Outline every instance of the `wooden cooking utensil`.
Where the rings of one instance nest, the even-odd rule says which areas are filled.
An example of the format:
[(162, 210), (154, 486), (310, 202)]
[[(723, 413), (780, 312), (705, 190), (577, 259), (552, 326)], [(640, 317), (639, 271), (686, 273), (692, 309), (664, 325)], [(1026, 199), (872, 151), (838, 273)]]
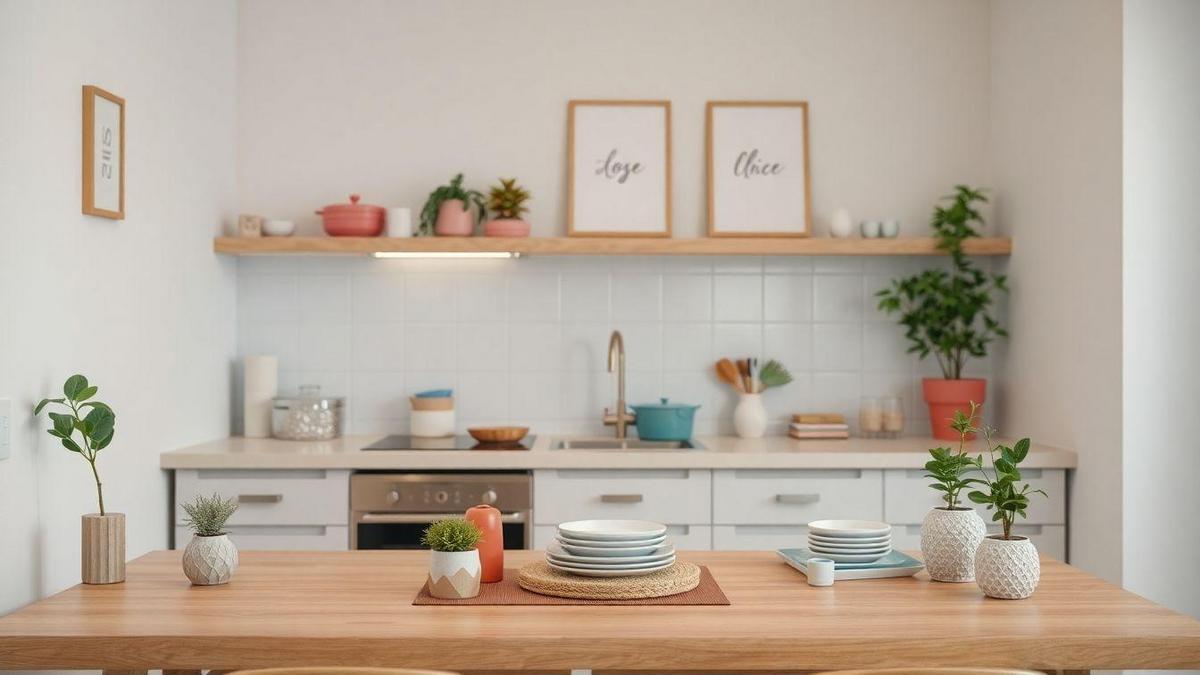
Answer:
[(753, 393), (752, 386), (750, 378), (749, 361), (748, 359), (739, 359), (737, 362), (738, 370), (743, 383), (741, 391), (746, 392)]
[(744, 392), (737, 368), (728, 358), (722, 358), (716, 362), (716, 372), (719, 379), (733, 387), (740, 392)]

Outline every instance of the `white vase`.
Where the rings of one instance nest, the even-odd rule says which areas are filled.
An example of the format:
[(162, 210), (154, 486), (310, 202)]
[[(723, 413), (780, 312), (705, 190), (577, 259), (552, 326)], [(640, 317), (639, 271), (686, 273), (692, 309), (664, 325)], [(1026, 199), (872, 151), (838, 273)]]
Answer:
[(930, 510), (922, 522), (921, 531), (921, 549), (927, 570), (932, 580), (944, 582), (969, 582), (975, 580), (975, 553), (986, 533), (985, 523), (975, 510), (962, 507), (952, 510), (940, 507)]
[(734, 412), (734, 424), (737, 435), (743, 438), (759, 438), (764, 435), (767, 424), (767, 413), (762, 401), (762, 394), (745, 393), (740, 395), (739, 401)]
[(984, 594), (990, 597), (1004, 599), (1023, 599), (1031, 596), (1040, 581), (1040, 563), (1037, 551), (1032, 542), (1026, 537), (1017, 537), (1011, 540), (1004, 540), (997, 534), (983, 539), (976, 553), (975, 562), (977, 584)]
[(228, 583), (238, 566), (238, 550), (226, 533), (214, 536), (205, 536), (195, 535), (184, 550), (182, 560), (184, 573), (194, 585), (218, 585)]
[(844, 208), (838, 208), (833, 212), (830, 222), (830, 233), (832, 237), (839, 238), (846, 238), (851, 236), (853, 232), (853, 221), (850, 212)]
[(455, 552), (431, 551), (428, 584), (430, 595), (437, 598), (452, 599), (465, 599), (479, 595), (482, 572), (478, 550), (469, 551)]

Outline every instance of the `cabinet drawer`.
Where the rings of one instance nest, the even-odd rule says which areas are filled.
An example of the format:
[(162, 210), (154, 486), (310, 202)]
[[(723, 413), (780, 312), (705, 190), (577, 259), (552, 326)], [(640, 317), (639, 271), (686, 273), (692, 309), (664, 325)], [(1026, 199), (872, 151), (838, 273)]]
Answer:
[(534, 472), (534, 523), (541, 525), (556, 525), (568, 521), (588, 519), (647, 519), (665, 523), (709, 525), (711, 514), (711, 472), (706, 470), (540, 470)]
[(713, 525), (713, 550), (762, 550), (771, 551), (775, 549), (805, 547), (807, 538), (807, 526), (791, 525)]
[[(1029, 537), (1040, 553), (1060, 561), (1066, 561), (1066, 527), (1062, 525), (1040, 525), (1023, 523), (1014, 525), (1013, 534)], [(920, 525), (904, 525), (893, 527), (893, 547), (900, 550), (920, 551)], [(989, 534), (1000, 533), (1000, 527), (996, 525), (988, 528)]]
[[(235, 543), (240, 551), (261, 550), (298, 550), (331, 551), (349, 550), (349, 530), (347, 526), (340, 526), (244, 525), (227, 527), (231, 540)], [(185, 547), (192, 537), (191, 531), (185, 527), (175, 527), (175, 548), (180, 549)]]
[(177, 504), (192, 501), (198, 494), (207, 496), (217, 493), (238, 502), (239, 508), (229, 520), (230, 525), (334, 525), (347, 526), (349, 521), (349, 470), (176, 470), (176, 490), (175, 525), (183, 525), (186, 514)]
[[(944, 504), (939, 498), (940, 493), (927, 486), (933, 481), (924, 477), (925, 471), (921, 469), (885, 470), (885, 510), (886, 520), (891, 523), (920, 524), (930, 509)], [(1030, 498), (1028, 518), (1023, 521), (1030, 524), (1065, 524), (1065, 471), (1060, 469), (1025, 469), (1021, 471), (1023, 482), (1028, 482), (1032, 489), (1044, 489), (1049, 497), (1035, 495)], [(974, 506), (986, 522), (990, 523), (991, 513), (987, 512), (985, 506), (975, 505), (966, 498), (967, 489), (961, 493), (961, 501), (966, 505)]]
[[(667, 533), (677, 550), (712, 550), (712, 528), (704, 525), (668, 525)], [(534, 541), (533, 548), (543, 550), (551, 543), (555, 541), (557, 531), (556, 526), (546, 525), (541, 525), (534, 528)]]
[(759, 524), (804, 525), (813, 520), (831, 518), (881, 520), (883, 516), (883, 491), (881, 470), (720, 470), (713, 473), (714, 524), (744, 525)]

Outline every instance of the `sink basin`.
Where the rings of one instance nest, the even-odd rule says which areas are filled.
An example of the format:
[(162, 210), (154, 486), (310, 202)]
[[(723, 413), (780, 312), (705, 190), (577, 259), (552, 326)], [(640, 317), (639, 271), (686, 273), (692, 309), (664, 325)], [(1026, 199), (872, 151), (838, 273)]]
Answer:
[(576, 450), (599, 451), (611, 450), (616, 451), (638, 450), (653, 451), (676, 451), (696, 449), (703, 449), (701, 445), (693, 441), (653, 441), (633, 439), (619, 440), (615, 439), (559, 439), (552, 444), (552, 450)]

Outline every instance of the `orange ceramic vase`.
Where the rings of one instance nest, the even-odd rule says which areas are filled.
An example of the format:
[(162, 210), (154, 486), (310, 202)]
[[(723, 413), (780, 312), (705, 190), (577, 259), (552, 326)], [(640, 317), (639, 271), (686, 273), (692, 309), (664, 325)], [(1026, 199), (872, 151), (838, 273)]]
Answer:
[(487, 583), (499, 582), (503, 579), (504, 557), (503, 530), (501, 520), (501, 513), (494, 507), (487, 505), (480, 505), (469, 508), (466, 512), (465, 518), (476, 525), (483, 534), (482, 539), (478, 546), (482, 569), (482, 582)]
[[(926, 378), (923, 381), (923, 394), (930, 411), (931, 432), (934, 438), (942, 440), (959, 440), (959, 434), (950, 426), (956, 411), (961, 411), (965, 414), (969, 413), (971, 401), (982, 406), (986, 393), (986, 379), (965, 379), (953, 380)], [(971, 440), (975, 436), (969, 435), (966, 439)]]

